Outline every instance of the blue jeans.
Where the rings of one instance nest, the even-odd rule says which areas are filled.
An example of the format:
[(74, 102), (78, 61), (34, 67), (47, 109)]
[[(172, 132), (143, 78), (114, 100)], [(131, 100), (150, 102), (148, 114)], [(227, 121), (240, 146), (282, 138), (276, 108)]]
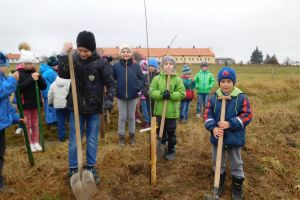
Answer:
[[(87, 149), (86, 153), (87, 161), (87, 166), (93, 166), (97, 163), (96, 162), (98, 143), (98, 137), (100, 122), (100, 115), (98, 114), (94, 114), (92, 115), (81, 115), (79, 116), (80, 120), (80, 125), (81, 139), (83, 136), (83, 132), (85, 124), (86, 126), (86, 143)], [(70, 112), (70, 125), (69, 146), (69, 168), (78, 168), (77, 155), (76, 135), (75, 131), (74, 112)]]
[(209, 94), (199, 94), (198, 92), (197, 101), (197, 114), (201, 114), (202, 116), (204, 115), (204, 111), (208, 101)]
[(145, 100), (140, 100), (141, 105), (144, 119), (146, 122), (150, 124), (150, 115), (148, 111), (147, 101)]
[(57, 124), (58, 128), (58, 137), (59, 141), (64, 141), (66, 138), (66, 129), (65, 125), (68, 118), (69, 112), (69, 110), (65, 108), (63, 109), (56, 109)]
[(183, 120), (188, 120), (188, 116), (190, 104), (191, 100), (183, 100), (181, 101), (180, 114), (180, 119)]

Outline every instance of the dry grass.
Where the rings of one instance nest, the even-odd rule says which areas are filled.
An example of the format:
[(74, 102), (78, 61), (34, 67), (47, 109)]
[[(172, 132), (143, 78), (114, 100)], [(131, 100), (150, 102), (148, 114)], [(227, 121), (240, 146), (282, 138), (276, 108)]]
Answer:
[[(247, 66), (236, 68), (238, 75), (238, 86), (248, 94), (253, 108), (254, 118), (247, 131), (247, 143), (242, 153), (246, 175), (245, 188), (245, 197), (252, 200), (295, 199), (300, 199), (300, 105), (300, 69), (294, 68), (274, 68), (274, 80), (272, 80), (271, 67), (254, 67)], [(128, 145), (124, 148), (119, 148), (117, 144), (116, 113), (112, 117), (112, 126), (105, 127), (106, 135), (105, 141), (100, 139), (97, 167), (101, 174), (102, 181), (97, 199), (147, 199), (162, 199), (169, 200), (178, 199), (182, 200), (203, 199), (205, 194), (210, 193), (213, 183), (213, 178), (211, 172), (211, 147), (209, 143), (209, 137), (203, 126), (203, 121), (195, 119), (195, 101), (192, 105), (189, 122), (185, 125), (180, 124), (177, 129), (178, 141), (177, 156), (175, 160), (171, 162), (162, 161), (158, 162), (158, 184), (154, 187), (149, 186), (149, 156), (150, 152), (149, 145), (149, 134), (143, 134), (137, 133), (137, 144), (134, 148)], [(4, 193), (0, 195), (0, 199), (33, 199), (56, 200), (74, 199), (66, 180), (68, 168), (68, 150), (67, 143), (56, 143), (56, 133), (46, 130), (46, 138), (47, 152), (34, 154), (36, 163), (35, 167), (30, 167), (27, 158), (22, 137), (13, 134), (15, 127), (7, 130), (7, 140), (8, 144), (5, 163), (5, 173), (7, 185), (17, 190), (15, 194)], [(231, 181), (229, 175), (226, 184), (226, 190), (224, 199), (230, 199), (230, 191)], [(215, 75), (219, 67), (212, 67), (211, 70)], [(194, 73), (198, 66), (193, 66)]]

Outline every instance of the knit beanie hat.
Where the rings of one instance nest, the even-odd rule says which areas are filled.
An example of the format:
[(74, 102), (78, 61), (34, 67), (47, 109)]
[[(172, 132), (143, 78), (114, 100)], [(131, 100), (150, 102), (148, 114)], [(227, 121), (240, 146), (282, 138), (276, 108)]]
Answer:
[(236, 81), (236, 74), (235, 70), (231, 68), (226, 66), (227, 67), (224, 67), (219, 71), (218, 76), (218, 82), (220, 86), (220, 81), (223, 79), (228, 79), (232, 80), (234, 85), (235, 85)]
[(185, 75), (193, 73), (192, 72), (189, 66), (188, 65), (184, 65), (182, 69), (182, 74)]
[(128, 44), (124, 44), (122, 45), (121, 45), (119, 50), (119, 54), (121, 54), (122, 50), (127, 49), (132, 53), (133, 53), (132, 49)]
[(58, 65), (58, 61), (56, 57), (54, 56), (52, 56), (48, 58), (47, 61), (47, 65), (52, 67)]
[(208, 63), (206, 62), (202, 62), (201, 64), (201, 68), (206, 67), (208, 67)]
[(83, 31), (79, 33), (76, 40), (77, 45), (77, 49), (79, 47), (83, 47), (91, 51), (92, 52), (94, 52), (96, 49), (96, 44), (95, 37), (93, 33), (88, 31)]
[(158, 62), (158, 60), (156, 58), (152, 57), (150, 57), (148, 62), (149, 66), (151, 66), (157, 69), (159, 65)]
[(170, 62), (174, 65), (174, 69), (175, 71), (176, 64), (175, 59), (173, 57), (169, 56), (166, 56), (162, 58), (162, 66), (165, 65), (166, 62)]
[(0, 51), (0, 66), (4, 66), (9, 67), (9, 60), (4, 53)]

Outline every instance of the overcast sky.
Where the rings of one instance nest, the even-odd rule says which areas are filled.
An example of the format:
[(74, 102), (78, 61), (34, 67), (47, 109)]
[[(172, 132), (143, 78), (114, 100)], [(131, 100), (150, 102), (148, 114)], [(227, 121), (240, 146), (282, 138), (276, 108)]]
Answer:
[[(287, 57), (296, 60), (300, 60), (300, 0), (146, 0), (148, 16), (149, 40), (150, 47), (167, 47), (176, 34), (178, 35), (172, 47), (211, 47), (217, 57), (231, 57), (238, 61), (248, 61), (253, 50), (258, 46), (265, 56), (267, 53), (271, 55), (276, 54), (281, 62)], [(96, 37), (97, 47), (114, 47), (126, 42), (134, 47), (140, 45), (146, 48), (146, 40), (144, 10), (144, 0), (39, 0), (1, 0), (0, 43), (0, 48), (7, 52), (18, 53), (17, 45), (22, 41), (28, 42), (37, 55), (48, 55), (60, 51), (64, 42), (69, 40), (75, 44), (77, 33), (84, 30), (92, 31)]]

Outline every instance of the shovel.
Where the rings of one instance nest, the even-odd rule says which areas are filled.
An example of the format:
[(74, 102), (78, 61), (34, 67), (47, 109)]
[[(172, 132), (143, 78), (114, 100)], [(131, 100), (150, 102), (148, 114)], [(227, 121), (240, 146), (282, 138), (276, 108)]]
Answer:
[(42, 152), (45, 152), (44, 134), (44, 130), (42, 124), (41, 108), (40, 103), (40, 91), (38, 86), (38, 82), (36, 80), (35, 83), (36, 97), (37, 101), (38, 115), (38, 122), (40, 137), (40, 141), (42, 148)]
[(68, 56), (69, 58), (69, 62), (72, 92), (73, 101), (74, 113), (75, 122), (76, 138), (77, 151), (78, 167), (78, 172), (72, 175), (70, 182), (73, 193), (77, 200), (87, 200), (92, 198), (98, 191), (98, 189), (95, 182), (93, 174), (90, 171), (82, 169), (82, 149), (80, 131), (79, 113), (76, 86), (74, 68), (72, 55), (70, 52)]
[[(23, 133), (25, 144), (29, 161), (30, 165), (33, 166), (35, 165), (35, 163), (30, 146), (29, 138), (28, 135), (26, 125), (25, 125), (22, 123), (20, 124), (24, 132)], [(22, 104), (21, 99), (20, 90), (18, 86), (16, 92), (17, 106), (20, 114), (20, 118), (24, 118), (24, 113)]]
[[(165, 119), (167, 108), (167, 106), (168, 100), (164, 100), (163, 109), (161, 120), (159, 132), (157, 144), (157, 158), (160, 159), (162, 158), (165, 153), (165, 146), (162, 142), (163, 133), (164, 131)], [(167, 74), (167, 79), (166, 90), (169, 90), (170, 88), (170, 84), (171, 74)]]
[[(220, 198), (218, 195), (218, 194), (220, 179), (221, 162), (223, 143), (223, 136), (221, 136), (217, 138), (219, 139), (218, 140), (217, 155), (215, 173), (214, 181), (213, 194), (211, 195), (207, 195), (205, 196), (205, 200), (219, 200)], [(217, 100), (222, 100), (221, 115), (220, 121), (225, 121), (226, 104), (226, 100), (230, 100), (232, 98), (229, 96), (222, 96), (217, 98), (219, 99)]]

